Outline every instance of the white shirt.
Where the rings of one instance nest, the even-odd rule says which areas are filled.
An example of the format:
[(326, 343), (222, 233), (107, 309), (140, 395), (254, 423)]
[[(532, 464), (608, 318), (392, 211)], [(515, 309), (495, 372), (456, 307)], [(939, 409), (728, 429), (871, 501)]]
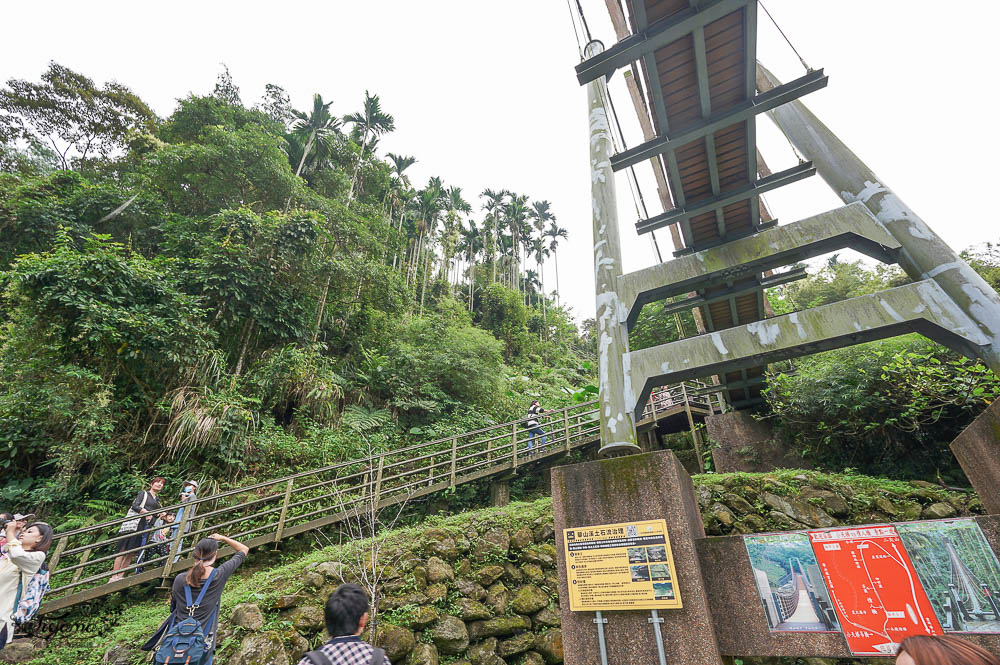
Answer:
[(14, 603), (17, 593), (19, 578), (22, 584), (22, 595), (31, 578), (40, 568), (46, 556), (45, 552), (39, 551), (26, 551), (19, 545), (7, 546), (7, 556), (0, 561), (0, 627), (7, 625), (7, 642), (12, 641), (15, 627), (11, 617), (15, 610)]

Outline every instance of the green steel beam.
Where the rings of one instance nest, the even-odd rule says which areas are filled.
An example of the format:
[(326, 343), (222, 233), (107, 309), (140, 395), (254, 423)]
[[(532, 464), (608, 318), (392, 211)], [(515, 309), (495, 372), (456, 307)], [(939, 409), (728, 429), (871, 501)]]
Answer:
[(768, 277), (752, 283), (726, 289), (708, 296), (697, 295), (680, 301), (667, 304), (664, 308), (663, 315), (670, 315), (676, 312), (681, 312), (692, 308), (711, 304), (719, 301), (778, 286), (805, 278), (807, 274), (805, 268), (802, 267)]
[[(618, 171), (643, 162), (659, 154), (676, 149), (699, 138), (713, 134), (717, 131), (741, 121), (753, 120), (755, 116), (773, 109), (826, 86), (828, 79), (820, 69), (761, 94), (750, 98), (732, 107), (704, 119), (674, 136), (662, 136), (652, 139), (613, 156), (611, 162), (613, 170)], [(752, 152), (755, 146), (748, 146)]]
[(687, 206), (667, 211), (659, 215), (637, 222), (636, 227), (638, 233), (643, 234), (685, 220), (690, 219), (706, 212), (713, 211), (729, 205), (801, 180), (814, 174), (816, 170), (809, 161), (796, 166), (755, 181), (751, 181), (748, 185), (694, 202)]
[(694, 31), (697, 27), (702, 27), (747, 5), (750, 0), (716, 0), (703, 3), (697, 8), (689, 8), (654, 22), (645, 29), (624, 39), (605, 51), (583, 61), (575, 68), (579, 84), (583, 85), (615, 71)]

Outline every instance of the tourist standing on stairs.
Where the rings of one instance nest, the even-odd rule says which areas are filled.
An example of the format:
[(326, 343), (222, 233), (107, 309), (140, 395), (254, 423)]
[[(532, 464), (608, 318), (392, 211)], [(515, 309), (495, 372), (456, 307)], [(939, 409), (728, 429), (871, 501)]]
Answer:
[(115, 574), (110, 577), (108, 582), (114, 582), (122, 579), (125, 571), (136, 557), (137, 552), (129, 550), (136, 550), (144, 546), (150, 533), (142, 533), (151, 527), (155, 512), (161, 508), (157, 497), (158, 493), (164, 489), (165, 479), (161, 477), (155, 477), (151, 482), (148, 490), (142, 491), (137, 494), (128, 511), (126, 516), (136, 518), (122, 523), (119, 529), (119, 534), (124, 535), (133, 534), (118, 541), (117, 551), (119, 555), (114, 561), (112, 570)]
[(528, 417), (525, 424), (529, 431), (528, 450), (530, 455), (532, 453), (536, 436), (541, 436), (540, 451), (546, 444), (546, 434), (540, 426), (539, 417), (540, 414), (547, 411), (540, 407), (539, 400), (533, 400), (528, 410)]
[[(218, 631), (219, 608), (224, 587), (228, 579), (246, 559), (249, 549), (246, 545), (220, 534), (213, 534), (197, 542), (193, 552), (195, 565), (185, 573), (178, 574), (173, 581), (171, 595), (171, 613), (157, 631), (141, 648), (147, 651), (155, 649), (163, 641), (165, 646), (170, 640), (170, 632), (173, 626), (191, 616), (199, 625), (205, 638), (205, 656), (199, 663), (211, 665)], [(220, 541), (235, 550), (235, 554), (220, 566), (215, 566)], [(187, 608), (194, 604), (193, 613)]]
[(20, 532), (17, 521), (8, 521), (4, 529), (6, 542), (4, 546), (6, 557), (0, 561), (0, 649), (13, 639), (15, 627), (13, 615), (32, 577), (41, 568), (53, 538), (53, 530), (47, 523), (35, 522)]

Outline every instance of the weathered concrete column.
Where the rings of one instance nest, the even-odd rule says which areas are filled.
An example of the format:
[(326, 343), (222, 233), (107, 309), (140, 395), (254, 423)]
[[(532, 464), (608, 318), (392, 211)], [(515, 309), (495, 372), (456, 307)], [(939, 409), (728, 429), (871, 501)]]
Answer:
[(491, 506), (498, 507), (507, 506), (510, 502), (510, 482), (509, 478), (494, 479), (489, 483), (490, 500)]
[[(627, 332), (624, 325), (624, 309), (618, 297), (618, 279), (621, 274), (621, 254), (614, 175), (609, 161), (614, 149), (608, 119), (603, 101), (607, 94), (605, 80), (601, 77), (587, 85), (589, 115), (595, 281), (596, 285), (596, 317), (599, 339), (599, 395), (602, 456), (613, 456), (640, 452), (633, 415), (626, 405), (626, 392), (633, 393), (622, 358), (627, 358)], [(603, 52), (603, 44), (595, 39), (587, 45), (585, 56), (589, 58)]]
[[(723, 660), (718, 648), (703, 575), (696, 552), (696, 540), (706, 537), (692, 480), (671, 450), (557, 467), (552, 472), (552, 496), (565, 662), (575, 665), (601, 665), (594, 613), (570, 610), (566, 559), (563, 536), (565, 528), (656, 519), (665, 519), (677, 572), (675, 581), (683, 602), (683, 608), (660, 611), (664, 641), (668, 646), (668, 663), (675, 665), (723, 665)], [(605, 631), (608, 662), (612, 665), (659, 663), (649, 611), (608, 611), (603, 613), (608, 622)]]
[(966, 428), (950, 445), (952, 450), (986, 510), (989, 514), (1000, 514), (1000, 401), (995, 401)]
[[(994, 372), (1000, 374), (1000, 297), (983, 278), (979, 275), (918, 216), (910, 209), (827, 127), (801, 102), (801, 101), (795, 100), (768, 112), (773, 121), (797, 149), (814, 164), (819, 174), (846, 203), (862, 201), (901, 245), (900, 265), (912, 280), (934, 279), (942, 289), (976, 324), (991, 342), (977, 354)], [(758, 63), (757, 68), (757, 87), (763, 93), (780, 84), (774, 75)]]

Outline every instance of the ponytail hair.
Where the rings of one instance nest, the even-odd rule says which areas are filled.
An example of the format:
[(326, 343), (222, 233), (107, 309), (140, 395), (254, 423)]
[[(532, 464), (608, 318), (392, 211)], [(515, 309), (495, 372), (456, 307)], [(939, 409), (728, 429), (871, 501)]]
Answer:
[(205, 562), (213, 560), (217, 554), (218, 548), (218, 541), (211, 538), (203, 538), (197, 544), (194, 549), (193, 554), (195, 560), (195, 564), (187, 573), (185, 580), (188, 586), (195, 587), (200, 587), (204, 576), (206, 566)]

